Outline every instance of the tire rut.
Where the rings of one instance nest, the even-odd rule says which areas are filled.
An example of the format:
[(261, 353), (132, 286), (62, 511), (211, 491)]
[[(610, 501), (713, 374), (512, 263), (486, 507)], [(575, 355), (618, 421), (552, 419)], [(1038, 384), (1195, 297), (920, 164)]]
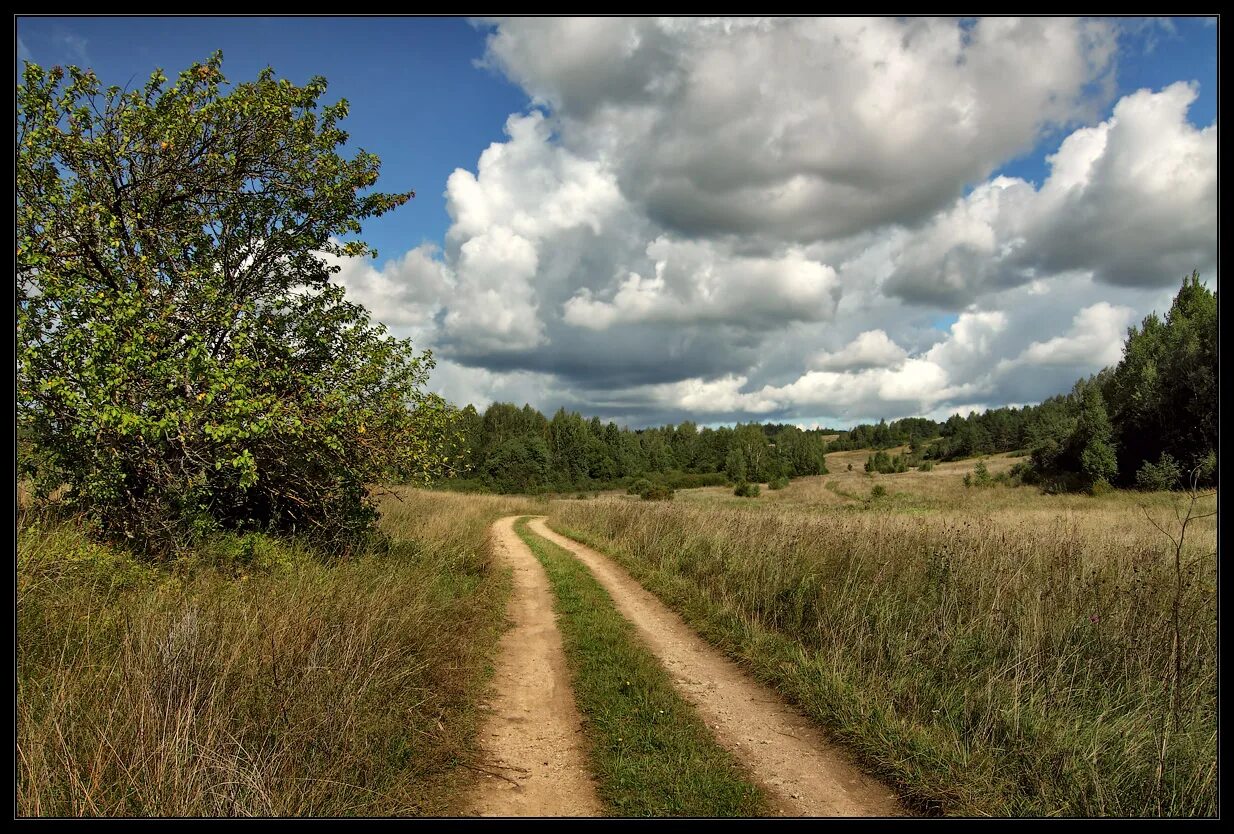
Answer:
[(889, 788), (861, 771), (844, 752), (828, 740), (818, 728), (777, 693), (758, 682), (703, 639), (677, 615), (604, 554), (550, 530), (540, 517), (529, 524), (535, 533), (575, 553), (611, 595), (619, 611), (634, 624), (639, 633), (662, 662), (678, 688), (712, 729), (718, 741), (741, 760), (766, 791), (778, 813), (790, 816), (899, 816), (909, 814)]
[(603, 814), (587, 764), (580, 717), (576, 707), (555, 616), (552, 591), (542, 566), (514, 531), (515, 516), (496, 521), (491, 531), (494, 554), (512, 569), (512, 592), (507, 611), (511, 625), (502, 637), (480, 742), (485, 754), (481, 777), (466, 806), (470, 814), (485, 816), (599, 816)]

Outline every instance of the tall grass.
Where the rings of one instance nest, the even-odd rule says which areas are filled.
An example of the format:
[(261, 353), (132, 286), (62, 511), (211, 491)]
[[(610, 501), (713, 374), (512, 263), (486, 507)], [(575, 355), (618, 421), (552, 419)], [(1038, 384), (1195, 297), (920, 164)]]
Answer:
[(1124, 502), (1121, 531), (1096, 527), (1065, 511), (1044, 524), (1038, 512), (1019, 522), (1004, 512), (996, 523), (976, 513), (915, 516), (873, 507), (800, 510), (787, 505), (659, 504), (605, 501), (555, 503), (551, 526), (614, 555), (643, 583), (685, 614), (701, 631), (813, 714), (920, 810), (963, 815), (1143, 815), (1204, 816), (1216, 814), (1216, 564), (1212, 526), (1191, 532), (1186, 561), (1193, 562), (1179, 594), (1183, 677), (1172, 706), (1174, 549)]
[(77, 526), (23, 514), (18, 525), (17, 812), (24, 816), (53, 815), (416, 815), (452, 813), (473, 749), (478, 703), (501, 624), (507, 577), (491, 565), (485, 543), (491, 519), (535, 508), (527, 501), (402, 491), (385, 502), (383, 528), (392, 537), (388, 552), (327, 564), (296, 544), (257, 537), (219, 539), (181, 563), (157, 568), (90, 541)]

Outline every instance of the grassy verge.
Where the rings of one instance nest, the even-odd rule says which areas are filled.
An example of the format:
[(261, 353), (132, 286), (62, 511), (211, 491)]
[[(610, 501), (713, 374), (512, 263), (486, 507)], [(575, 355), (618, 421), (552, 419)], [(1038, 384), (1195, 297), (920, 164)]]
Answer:
[[(880, 511), (783, 512), (774, 510), (613, 502), (558, 502), (551, 513), (554, 529), (607, 552), (710, 639), (801, 706), (921, 811), (958, 815), (1205, 816), (1216, 814), (1216, 596), (1212, 528), (1200, 528), (1184, 555), (1185, 570), (1177, 586), (1171, 553), (1132, 505), (1119, 527), (1093, 526), (1068, 511), (1049, 524), (974, 522), (952, 516), (913, 517)], [(1173, 699), (1173, 600), (1177, 588), (1183, 674)]]
[(391, 537), (390, 552), (326, 564), (295, 543), (258, 536), (220, 538), (179, 563), (156, 567), (91, 541), (77, 525), (21, 514), (18, 524), (17, 723), (16, 811), (23, 816), (437, 815), (454, 813), (480, 718), (478, 707), (502, 624), (508, 577), (489, 562), (487, 528), (496, 517), (535, 510), (528, 501), (401, 491), (384, 502), (383, 528)]
[(567, 551), (531, 533), (524, 518), (515, 529), (545, 567), (554, 590), (566, 654), (572, 673), (576, 701), (583, 716), (600, 797), (609, 813), (620, 816), (657, 816), (744, 817), (766, 815), (767, 807), (758, 789), (745, 778), (733, 757), (717, 744), (704, 723), (674, 689), (668, 676), (652, 653), (638, 640), (631, 625), (615, 610), (611, 599), (586, 568)]

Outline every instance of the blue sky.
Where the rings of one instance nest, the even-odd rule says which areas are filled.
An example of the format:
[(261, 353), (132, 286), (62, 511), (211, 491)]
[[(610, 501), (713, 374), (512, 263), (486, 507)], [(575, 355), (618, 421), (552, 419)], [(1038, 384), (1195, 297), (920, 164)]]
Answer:
[[(395, 331), (433, 349), (440, 363), (435, 382), (456, 401), (519, 400), (547, 410), (562, 405), (636, 424), (690, 418), (713, 423), (753, 418), (838, 424), (1038, 400), (1116, 357), (1126, 325), (1167, 303), (1182, 274), (1198, 267), (1215, 286), (1215, 132), (1217, 29), (1212, 18), (1069, 21), (777, 20), (758, 26), (686, 20), (517, 20), (478, 24), (459, 18), (22, 17), (17, 20), (18, 55), (41, 63), (89, 65), (108, 83), (139, 84), (156, 66), (171, 74), (221, 48), (228, 78), (246, 80), (267, 64), (296, 83), (321, 74), (330, 82), (328, 99), (348, 98), (350, 143), (382, 158), (382, 189), (416, 189), (416, 201), (366, 225), (364, 237), (381, 251), (378, 263), (347, 265), (341, 280)], [(1053, 154), (1068, 162), (1068, 178), (1096, 159), (1078, 184), (1051, 174)], [(1150, 170), (1176, 170), (1185, 188), (1155, 181)]]
[(171, 75), (220, 48), (224, 53), (224, 72), (231, 80), (247, 80), (267, 65), (298, 84), (318, 74), (329, 81), (328, 101), (346, 98), (352, 107), (346, 125), (352, 145), (376, 153), (382, 161), (381, 187), (394, 191), (416, 189), (416, 202), (397, 213), (370, 221), (365, 233), (383, 257), (396, 255), (426, 240), (441, 241), (449, 222), (442, 199), (446, 178), (456, 167), (471, 167), (487, 144), (501, 139), (506, 116), (527, 106), (526, 95), (498, 73), (473, 66), (484, 54), (484, 34), (463, 18), (269, 18), (21, 17), (17, 28), (19, 40), (33, 59), (44, 65), (91, 65), (106, 83), (139, 84), (158, 66)]

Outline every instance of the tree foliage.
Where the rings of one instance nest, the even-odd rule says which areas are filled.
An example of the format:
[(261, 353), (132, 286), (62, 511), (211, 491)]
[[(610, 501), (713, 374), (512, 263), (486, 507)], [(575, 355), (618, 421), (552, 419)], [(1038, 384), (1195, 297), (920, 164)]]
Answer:
[(1217, 295), (1200, 283), (1198, 273), (1185, 278), (1164, 320), (1152, 313), (1129, 331), (1122, 361), (1114, 370), (1105, 391), (1119, 447), (1119, 474), (1129, 483), (1145, 462), (1157, 462), (1164, 453), (1189, 470), (1201, 465), (1209, 455), (1215, 454), (1218, 438), (1218, 404)]
[(431, 477), (446, 465), (443, 441), (451, 410), (425, 388), (433, 357), (391, 337), (331, 281), (336, 256), (377, 255), (354, 236), (362, 220), (394, 209), (413, 195), (372, 192), (380, 163), (372, 153), (340, 156), (347, 102), (319, 106), (327, 84), (318, 77), (299, 87), (265, 69), (254, 81), (229, 86), (218, 54), (183, 71), (173, 83), (157, 70), (139, 90), (104, 89), (90, 70), (27, 65), (17, 92), (17, 263), (18, 421), (35, 446), (26, 468), (43, 496), (67, 483), (67, 500), (93, 517), (102, 532), (161, 553), (188, 535), (223, 527), (311, 533), (317, 544), (346, 551), (364, 537), (375, 515), (365, 485), (395, 470), (407, 477)]
[(460, 472), (471, 480), (454, 483), (463, 488), (485, 488), (501, 492), (569, 491), (605, 487), (629, 487), (632, 494), (641, 494), (636, 486), (678, 489), (751, 480), (761, 481), (827, 473), (824, 441), (819, 430), (804, 431), (795, 426), (774, 424), (699, 429), (693, 422), (632, 430), (560, 408), (550, 420), (528, 405), (493, 403), (481, 414), (470, 405), (459, 412), (460, 432), (452, 453), (460, 457)]

